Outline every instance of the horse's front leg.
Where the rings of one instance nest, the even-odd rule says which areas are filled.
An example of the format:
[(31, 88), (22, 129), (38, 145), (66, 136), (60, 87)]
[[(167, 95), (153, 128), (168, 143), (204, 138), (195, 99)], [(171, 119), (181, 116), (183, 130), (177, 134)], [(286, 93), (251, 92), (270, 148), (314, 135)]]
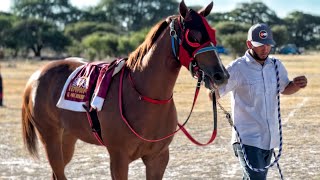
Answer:
[(146, 179), (149, 180), (160, 180), (162, 179), (166, 168), (169, 160), (169, 150), (167, 147), (167, 149), (163, 151), (159, 154), (155, 154), (148, 156), (141, 157), (146, 167)]
[(110, 157), (110, 167), (111, 175), (113, 180), (126, 180), (128, 179), (128, 175), (129, 163), (130, 162), (127, 154), (122, 152), (115, 152), (109, 151)]

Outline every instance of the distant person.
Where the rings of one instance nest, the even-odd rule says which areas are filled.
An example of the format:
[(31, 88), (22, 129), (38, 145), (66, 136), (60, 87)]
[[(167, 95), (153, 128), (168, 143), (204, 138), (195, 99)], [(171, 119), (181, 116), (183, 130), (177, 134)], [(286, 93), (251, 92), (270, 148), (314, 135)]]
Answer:
[[(246, 43), (248, 48), (245, 55), (235, 60), (228, 65), (227, 69), (230, 75), (228, 83), (220, 87), (216, 91), (217, 98), (231, 92), (232, 116), (234, 124), (239, 132), (248, 159), (253, 168), (263, 168), (270, 164), (274, 148), (278, 147), (280, 143), (278, 116), (277, 83), (280, 82), (280, 94), (290, 95), (307, 86), (307, 78), (304, 76), (299, 76), (290, 81), (286, 69), (280, 60), (269, 56), (272, 47), (275, 43), (270, 28), (265, 24), (255, 24), (249, 29)], [(233, 129), (232, 138), (232, 142), (235, 154), (239, 159), (243, 172), (243, 179), (262, 180), (266, 179), (267, 175), (267, 171), (261, 172), (252, 171), (245, 162), (243, 154), (235, 131)], [(275, 65), (279, 66), (277, 69), (279, 80), (277, 80)]]
[(0, 106), (3, 106), (3, 85), (1, 73), (1, 64), (0, 66)]

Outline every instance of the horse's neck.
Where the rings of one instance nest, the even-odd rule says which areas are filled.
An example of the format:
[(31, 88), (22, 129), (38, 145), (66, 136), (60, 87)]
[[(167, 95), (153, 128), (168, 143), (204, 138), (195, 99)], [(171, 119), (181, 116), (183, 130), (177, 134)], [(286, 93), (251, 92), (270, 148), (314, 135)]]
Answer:
[(143, 65), (143, 70), (139, 72), (135, 72), (134, 75), (138, 78), (140, 83), (139, 82), (138, 86), (145, 89), (142, 90), (150, 96), (155, 97), (161, 99), (167, 99), (172, 95), (174, 86), (176, 82), (181, 66), (174, 58), (172, 52), (170, 38), (168, 30), (167, 30), (162, 37), (160, 37), (154, 45), (145, 56), (142, 61)]

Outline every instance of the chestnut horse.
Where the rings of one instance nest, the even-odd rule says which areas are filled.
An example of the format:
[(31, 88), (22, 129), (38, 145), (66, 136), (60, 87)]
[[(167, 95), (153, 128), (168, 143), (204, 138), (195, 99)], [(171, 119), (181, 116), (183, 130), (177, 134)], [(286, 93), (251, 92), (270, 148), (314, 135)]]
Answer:
[[(179, 7), (179, 15), (169, 17), (153, 27), (142, 44), (136, 50), (130, 54), (125, 66), (125, 75), (130, 74), (135, 84), (135, 89), (131, 84), (130, 79), (126, 78), (121, 79), (121, 72), (115, 75), (109, 89), (102, 110), (97, 113), (100, 122), (102, 139), (105, 144), (110, 157), (110, 168), (112, 179), (123, 180), (128, 178), (129, 163), (141, 157), (146, 167), (146, 179), (151, 180), (157, 180), (162, 179), (169, 160), (169, 146), (174, 136), (165, 137), (176, 131), (177, 125), (177, 114), (174, 102), (171, 98), (177, 77), (182, 66), (188, 67), (193, 62), (191, 67), (196, 66), (204, 79), (207, 88), (216, 86), (226, 82), (229, 76), (222, 64), (215, 48), (216, 43), (214, 30), (210, 28), (205, 18), (212, 10), (213, 2), (198, 12), (188, 9), (183, 0)], [(66, 179), (64, 172), (65, 167), (71, 160), (74, 152), (75, 144), (78, 139), (91, 144), (99, 145), (98, 141), (93, 134), (85, 113), (56, 108), (56, 105), (66, 80), (75, 69), (85, 63), (75, 60), (62, 60), (48, 63), (31, 76), (26, 86), (23, 99), (22, 112), (22, 126), (24, 142), (30, 154), (37, 157), (37, 135), (44, 146), (49, 163), (52, 169), (52, 178), (61, 180)], [(168, 100), (162, 104), (156, 104), (139, 99), (137, 90), (144, 96), (156, 100)], [(133, 130), (145, 139), (161, 139), (161, 141), (149, 142), (137, 137), (123, 121), (124, 116)], [(117, 100), (120, 94), (122, 101)], [(120, 87), (123, 92), (119, 92)]]

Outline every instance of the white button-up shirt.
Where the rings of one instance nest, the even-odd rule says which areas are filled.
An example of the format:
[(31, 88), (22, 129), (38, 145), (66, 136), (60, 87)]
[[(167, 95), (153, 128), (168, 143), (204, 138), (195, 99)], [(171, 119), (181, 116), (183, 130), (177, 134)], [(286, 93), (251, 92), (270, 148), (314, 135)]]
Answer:
[[(277, 96), (277, 83), (275, 67), (272, 56), (267, 58), (263, 66), (254, 59), (252, 57), (247, 50), (244, 56), (235, 60), (228, 65), (227, 69), (230, 75), (228, 82), (226, 85), (219, 87), (219, 93), (221, 97), (229, 92), (232, 93), (231, 97), (232, 119), (240, 135), (243, 144), (257, 147), (261, 149), (269, 150), (279, 146), (280, 141), (279, 132)], [(280, 87), (280, 93), (284, 90), (286, 86), (290, 83), (287, 72), (280, 60), (275, 60), (278, 66)], [(239, 141), (233, 128), (232, 139), (232, 143)]]

